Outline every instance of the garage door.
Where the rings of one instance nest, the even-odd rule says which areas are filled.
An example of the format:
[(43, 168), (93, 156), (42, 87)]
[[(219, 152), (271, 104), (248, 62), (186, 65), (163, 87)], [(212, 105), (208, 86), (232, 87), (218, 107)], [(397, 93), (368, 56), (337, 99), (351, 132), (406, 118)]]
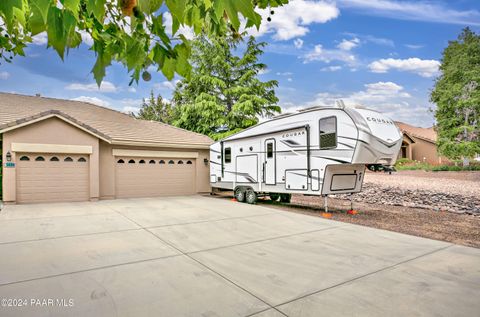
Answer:
[(29, 153), (17, 153), (17, 202), (22, 203), (51, 202), (84, 201), (89, 199), (89, 167), (88, 156), (84, 155), (65, 155)]
[(195, 159), (179, 159), (172, 158), (162, 159), (148, 158), (126, 157), (116, 157), (116, 194), (117, 198), (167, 196), (180, 195), (190, 195), (195, 193)]
[(162, 159), (145, 158), (127, 157), (116, 157), (116, 198), (143, 197), (151, 197), (167, 195), (187, 195), (195, 193), (195, 185), (196, 181), (195, 174), (195, 159), (162, 158)]

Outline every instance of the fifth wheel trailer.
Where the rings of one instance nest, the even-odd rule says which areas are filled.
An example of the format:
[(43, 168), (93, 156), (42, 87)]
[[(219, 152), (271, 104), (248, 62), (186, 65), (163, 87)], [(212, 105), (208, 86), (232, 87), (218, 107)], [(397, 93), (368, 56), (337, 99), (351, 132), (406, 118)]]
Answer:
[(233, 190), (238, 201), (254, 203), (259, 195), (268, 195), (275, 200), (280, 197), (282, 201), (289, 202), (292, 193), (323, 196), (331, 194), (361, 192), (366, 165), (373, 164), (394, 165), (402, 142), (402, 134), (393, 121), (377, 111), (359, 108), (350, 108), (340, 105), (333, 107), (316, 107), (303, 110), (296, 113), (278, 116), (237, 133), (211, 145), (210, 150), (210, 181), (212, 188)]

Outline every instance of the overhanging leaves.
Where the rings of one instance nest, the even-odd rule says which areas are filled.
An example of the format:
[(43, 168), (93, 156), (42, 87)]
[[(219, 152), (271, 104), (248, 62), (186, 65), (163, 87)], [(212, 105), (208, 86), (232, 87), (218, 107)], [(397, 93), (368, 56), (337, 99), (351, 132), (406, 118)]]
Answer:
[[(138, 81), (139, 77), (149, 66), (154, 65), (170, 79), (177, 73), (182, 76), (188, 76), (191, 69), (188, 58), (190, 53), (188, 41), (179, 30), (184, 27), (193, 29), (194, 33), (198, 35), (202, 33), (213, 38), (224, 35), (233, 29), (238, 30), (241, 15), (247, 20), (247, 25), (259, 26), (260, 16), (255, 12), (255, 8), (274, 7), (288, 1), (284, 0), (144, 0), (0, 0), (0, 20), (4, 21), (6, 28), (2, 30), (7, 36), (0, 38), (0, 59), (9, 62), (13, 56), (24, 54), (23, 49), (27, 44), (32, 42), (32, 37), (46, 30), (48, 38), (48, 46), (54, 49), (62, 59), (69, 48), (77, 47), (84, 39), (91, 38), (93, 42), (92, 49), (97, 55), (97, 61), (92, 71), (97, 82), (100, 82), (105, 74), (105, 69), (113, 60), (122, 64), (130, 71), (133, 82)], [(172, 34), (166, 34), (166, 14), (171, 14)]]

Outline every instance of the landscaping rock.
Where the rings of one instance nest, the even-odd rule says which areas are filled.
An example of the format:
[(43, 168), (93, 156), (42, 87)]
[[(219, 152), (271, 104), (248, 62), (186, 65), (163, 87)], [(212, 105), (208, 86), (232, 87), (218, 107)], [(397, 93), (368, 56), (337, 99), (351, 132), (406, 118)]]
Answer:
[[(354, 201), (363, 203), (388, 205), (427, 209), (438, 211), (446, 211), (458, 213), (465, 213), (480, 214), (480, 197), (448, 193), (438, 193), (431, 191), (418, 189), (414, 190), (405, 189), (400, 187), (384, 186), (375, 183), (365, 182), (362, 192), (358, 193), (352, 195)], [(339, 194), (330, 196), (333, 198), (344, 199), (350, 199), (350, 194)]]

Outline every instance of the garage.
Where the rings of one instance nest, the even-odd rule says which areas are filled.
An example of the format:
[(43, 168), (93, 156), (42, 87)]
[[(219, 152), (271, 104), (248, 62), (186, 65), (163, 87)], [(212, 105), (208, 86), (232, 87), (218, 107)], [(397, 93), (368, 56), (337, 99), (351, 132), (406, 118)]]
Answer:
[(137, 157), (116, 157), (116, 188), (117, 198), (152, 197), (170, 195), (190, 195), (195, 193), (196, 173), (196, 164), (195, 159), (185, 158), (159, 158)]
[(89, 103), (77, 101), (3, 93), (0, 93), (0, 141), (2, 161), (0, 194), (4, 204), (109, 200), (119, 198), (137, 198), (167, 196), (191, 195), (210, 192), (209, 173), (209, 146), (214, 141), (207, 136), (159, 122), (139, 119), (124, 113)]
[(89, 160), (88, 155), (80, 155), (37, 153), (18, 153), (17, 176), (17, 202), (22, 203), (47, 202), (84, 201), (89, 199)]

